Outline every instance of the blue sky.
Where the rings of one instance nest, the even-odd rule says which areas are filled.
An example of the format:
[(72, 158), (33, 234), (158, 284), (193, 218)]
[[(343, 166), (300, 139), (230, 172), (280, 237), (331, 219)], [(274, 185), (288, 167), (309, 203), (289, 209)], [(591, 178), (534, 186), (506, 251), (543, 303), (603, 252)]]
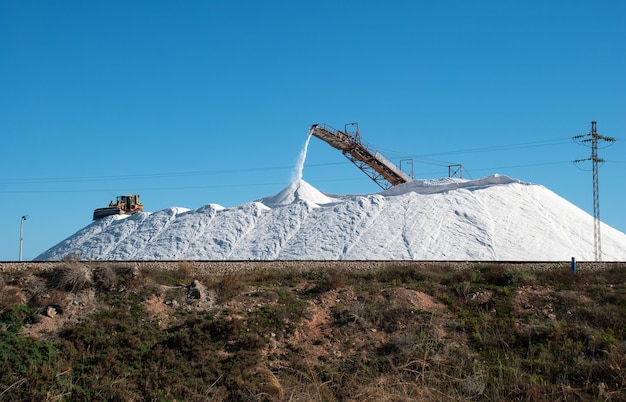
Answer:
[[(575, 166), (571, 161), (590, 156), (590, 149), (572, 142), (573, 135), (588, 133), (594, 119), (600, 133), (618, 140), (598, 153), (607, 161), (600, 170), (601, 220), (626, 233), (626, 218), (623, 207), (626, 159), (626, 4), (622, 1), (240, 1), (65, 1), (61, 2), (1, 0), (0, 5), (0, 131), (2, 135), (0, 166), (0, 260), (18, 260), (20, 219), (24, 214), (24, 260), (33, 258), (90, 223), (93, 209), (105, 205), (118, 194), (139, 193), (148, 212), (175, 206), (194, 208), (213, 202), (229, 207), (277, 193), (288, 184), (311, 123), (326, 123), (341, 129), (348, 122), (358, 122), (363, 140), (395, 162), (412, 158), (416, 178), (447, 177), (449, 164), (462, 164), (464, 177), (475, 179), (496, 173), (543, 185), (592, 214), (592, 179), (590, 163)], [(380, 189), (337, 151), (313, 137), (304, 168), (304, 179), (324, 193), (374, 193)]]

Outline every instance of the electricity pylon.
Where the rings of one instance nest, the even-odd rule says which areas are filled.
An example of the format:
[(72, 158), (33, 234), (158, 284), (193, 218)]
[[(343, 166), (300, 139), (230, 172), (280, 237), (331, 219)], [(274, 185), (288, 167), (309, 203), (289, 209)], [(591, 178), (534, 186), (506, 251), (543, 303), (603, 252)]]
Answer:
[(576, 163), (587, 161), (592, 161), (593, 181), (593, 200), (594, 222), (594, 253), (596, 262), (602, 260), (600, 224), (599, 186), (598, 175), (599, 164), (604, 162), (604, 160), (598, 157), (598, 145), (599, 141), (605, 141), (609, 143), (615, 142), (614, 138), (601, 135), (596, 132), (596, 121), (591, 121), (591, 133), (579, 135), (573, 137), (574, 140), (584, 145), (591, 145), (591, 156), (588, 158), (580, 159), (573, 161)]

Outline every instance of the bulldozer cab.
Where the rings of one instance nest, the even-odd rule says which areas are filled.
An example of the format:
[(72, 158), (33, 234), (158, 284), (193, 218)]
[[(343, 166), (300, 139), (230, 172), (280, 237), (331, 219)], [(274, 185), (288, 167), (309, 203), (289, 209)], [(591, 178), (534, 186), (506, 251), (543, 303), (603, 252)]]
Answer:
[(117, 205), (124, 211), (128, 212), (136, 210), (141, 204), (138, 199), (140, 197), (137, 195), (122, 195), (117, 197)]
[(125, 210), (129, 210), (131, 205), (133, 196), (129, 195), (123, 195), (121, 196), (117, 196), (116, 199), (116, 205), (120, 206), (121, 208)]

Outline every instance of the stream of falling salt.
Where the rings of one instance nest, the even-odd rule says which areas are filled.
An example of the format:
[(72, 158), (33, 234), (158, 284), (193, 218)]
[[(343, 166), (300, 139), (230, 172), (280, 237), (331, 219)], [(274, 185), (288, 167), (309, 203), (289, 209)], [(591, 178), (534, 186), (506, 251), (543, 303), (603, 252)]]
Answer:
[(295, 170), (292, 176), (292, 182), (302, 180), (303, 170), (304, 165), (307, 153), (307, 151), (311, 136), (310, 132), (307, 137), (298, 159)]

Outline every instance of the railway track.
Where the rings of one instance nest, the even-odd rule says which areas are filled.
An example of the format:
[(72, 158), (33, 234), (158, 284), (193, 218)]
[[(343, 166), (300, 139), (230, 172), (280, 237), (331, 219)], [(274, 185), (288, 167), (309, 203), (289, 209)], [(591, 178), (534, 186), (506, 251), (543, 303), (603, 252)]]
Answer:
[[(13, 270), (40, 270), (53, 269), (60, 266), (77, 263), (93, 267), (109, 264), (115, 266), (132, 266), (142, 269), (176, 269), (182, 264), (190, 264), (193, 270), (206, 273), (221, 273), (267, 269), (293, 268), (302, 269), (321, 269), (336, 268), (352, 270), (365, 270), (396, 266), (411, 267), (416, 269), (425, 268), (431, 268), (439, 266), (443, 269), (468, 269), (478, 265), (507, 266), (513, 268), (534, 270), (563, 269), (571, 270), (571, 261), (433, 261), (391, 260), (344, 260), (338, 261), (320, 260), (194, 260), (99, 260), (95, 261), (0, 261), (0, 272), (7, 272)], [(607, 262), (577, 261), (576, 270), (598, 270), (622, 266), (626, 266), (626, 262)]]

